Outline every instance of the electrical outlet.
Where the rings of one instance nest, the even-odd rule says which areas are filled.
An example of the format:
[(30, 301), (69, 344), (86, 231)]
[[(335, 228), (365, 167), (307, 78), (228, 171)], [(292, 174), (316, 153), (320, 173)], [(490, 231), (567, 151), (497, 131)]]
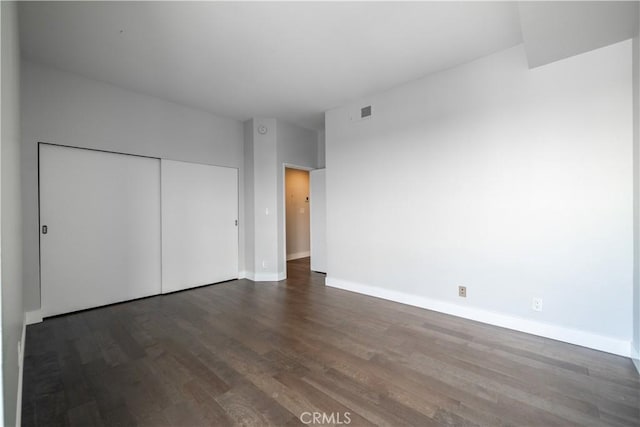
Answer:
[(541, 312), (543, 309), (543, 299), (541, 298), (533, 298), (532, 303), (532, 310)]
[(466, 286), (459, 286), (458, 288), (459, 292), (459, 296), (465, 298), (466, 298), (467, 294), (467, 291)]

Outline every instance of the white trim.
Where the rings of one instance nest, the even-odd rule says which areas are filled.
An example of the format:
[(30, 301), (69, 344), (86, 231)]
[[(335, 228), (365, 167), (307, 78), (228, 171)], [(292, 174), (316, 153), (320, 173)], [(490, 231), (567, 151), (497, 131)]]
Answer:
[(640, 375), (640, 354), (637, 349), (636, 350), (632, 344), (631, 349), (631, 358), (634, 365), (639, 375)]
[(431, 310), (514, 330), (582, 346), (626, 357), (631, 357), (631, 342), (627, 340), (595, 334), (588, 332), (498, 313), (476, 308), (466, 307), (451, 303), (396, 291), (343, 280), (327, 276), (326, 285), (332, 287)]
[(43, 318), (42, 313), (40, 309), (37, 310), (25, 312), (25, 323), (26, 325), (30, 325), (42, 322)]
[(283, 280), (286, 278), (283, 272), (277, 273), (259, 273), (247, 272), (246, 279), (256, 282), (275, 282)]
[(248, 276), (247, 272), (243, 270), (238, 273), (238, 279), (244, 279), (248, 277)]
[(310, 251), (304, 251), (302, 252), (293, 253), (288, 255), (287, 254), (286, 260), (288, 261), (303, 258), (310, 257)]
[(21, 427), (22, 403), (23, 375), (24, 367), (24, 362), (26, 329), (27, 323), (26, 324), (27, 313), (25, 313), (24, 317), (21, 340), (19, 344), (18, 353), (18, 366), (19, 370), (18, 375), (18, 380), (16, 405), (16, 427)]

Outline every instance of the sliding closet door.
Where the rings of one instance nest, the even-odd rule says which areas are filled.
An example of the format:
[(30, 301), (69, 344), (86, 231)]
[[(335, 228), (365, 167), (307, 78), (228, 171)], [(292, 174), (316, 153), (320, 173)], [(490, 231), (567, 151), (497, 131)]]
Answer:
[(161, 164), (162, 188), (162, 292), (166, 293), (188, 288), (238, 278), (238, 180), (237, 169), (167, 160), (162, 159)]
[(161, 282), (160, 197), (160, 161), (156, 159), (40, 144), (40, 197), (41, 291), (43, 316), (50, 316), (160, 293)]

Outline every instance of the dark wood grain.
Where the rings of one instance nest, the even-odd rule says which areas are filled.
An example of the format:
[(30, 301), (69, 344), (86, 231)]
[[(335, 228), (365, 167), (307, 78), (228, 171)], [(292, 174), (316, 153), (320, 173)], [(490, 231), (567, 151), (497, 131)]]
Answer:
[(345, 412), (352, 425), (461, 425), (523, 425), (527, 426), (578, 425), (640, 425), (640, 381), (629, 359), (417, 308), (325, 287), (324, 275), (310, 272), (308, 258), (288, 263), (288, 280), (274, 284), (238, 280), (52, 318), (27, 328), (22, 414), (23, 426), (161, 426), (300, 425), (313, 419), (303, 413), (320, 412), (345, 422)]

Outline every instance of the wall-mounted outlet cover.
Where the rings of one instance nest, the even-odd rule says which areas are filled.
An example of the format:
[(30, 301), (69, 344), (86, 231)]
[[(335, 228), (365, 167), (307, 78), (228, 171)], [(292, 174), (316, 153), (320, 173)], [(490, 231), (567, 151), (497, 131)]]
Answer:
[(543, 309), (543, 299), (541, 298), (535, 297), (537, 298), (533, 298), (532, 303), (532, 310), (541, 312)]
[(459, 286), (458, 289), (459, 292), (458, 293), (459, 296), (462, 297), (466, 298), (467, 294), (467, 291), (466, 286)]

